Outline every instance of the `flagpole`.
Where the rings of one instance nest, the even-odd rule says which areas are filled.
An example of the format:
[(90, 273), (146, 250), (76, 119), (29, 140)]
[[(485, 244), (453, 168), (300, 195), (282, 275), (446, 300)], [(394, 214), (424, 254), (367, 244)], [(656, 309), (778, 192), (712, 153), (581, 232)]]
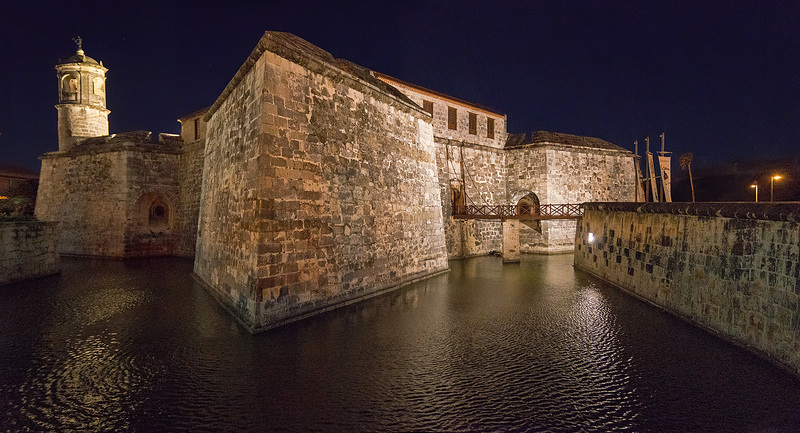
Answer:
[[(663, 160), (659, 159), (659, 167), (661, 171), (662, 175), (661, 177), (662, 181), (662, 193), (663, 201), (667, 202), (667, 188), (665, 184), (664, 174), (664, 169), (662, 166), (662, 161)], [(665, 134), (663, 131), (660, 135), (661, 141), (661, 150), (659, 156), (662, 157), (666, 156), (665, 151)]]
[(639, 170), (640, 172), (639, 165), (638, 144), (638, 140), (634, 140), (634, 149), (635, 177), (635, 183), (634, 187), (635, 191), (635, 201), (638, 202), (639, 200), (639, 187), (641, 180), (640, 181)]
[[(648, 195), (652, 195), (652, 193), (647, 191), (652, 189), (650, 184), (652, 176), (651, 175), (650, 171), (649, 162), (646, 162), (647, 174), (647, 180), (648, 184), (644, 194), (645, 196), (645, 202), (649, 201), (648, 200)], [(646, 145), (646, 149), (645, 156), (647, 159), (647, 155), (650, 153), (649, 148), (649, 137), (646, 137), (645, 141)]]

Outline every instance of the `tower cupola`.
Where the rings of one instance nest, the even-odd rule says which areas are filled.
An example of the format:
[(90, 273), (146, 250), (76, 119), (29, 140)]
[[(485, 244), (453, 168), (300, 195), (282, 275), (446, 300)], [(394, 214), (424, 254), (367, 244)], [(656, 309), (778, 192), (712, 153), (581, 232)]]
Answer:
[(59, 150), (64, 151), (68, 150), (81, 140), (87, 138), (108, 135), (109, 131), (108, 122), (108, 116), (110, 112), (106, 107), (105, 74), (107, 70), (102, 63), (84, 54), (81, 37), (76, 37), (77, 50), (74, 56), (59, 61), (55, 67), (57, 72), (59, 95), (59, 102), (56, 106), (58, 113), (58, 128)]

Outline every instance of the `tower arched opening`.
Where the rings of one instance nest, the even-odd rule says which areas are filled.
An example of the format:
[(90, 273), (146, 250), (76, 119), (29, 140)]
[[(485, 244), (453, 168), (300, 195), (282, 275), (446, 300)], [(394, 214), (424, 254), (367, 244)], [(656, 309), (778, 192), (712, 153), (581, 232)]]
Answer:
[(61, 84), (61, 102), (77, 102), (78, 100), (79, 78), (72, 74), (67, 74), (62, 77)]

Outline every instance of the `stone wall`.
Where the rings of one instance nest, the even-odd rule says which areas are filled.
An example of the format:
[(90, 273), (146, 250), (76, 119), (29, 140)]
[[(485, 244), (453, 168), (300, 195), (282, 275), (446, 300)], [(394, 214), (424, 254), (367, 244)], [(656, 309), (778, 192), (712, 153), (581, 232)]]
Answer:
[(183, 140), (182, 152), (179, 159), (179, 171), (180, 193), (178, 210), (177, 231), (179, 236), (175, 250), (175, 254), (182, 257), (194, 257), (196, 244), (202, 182), (205, 145), (206, 122), (201, 119), (208, 110), (203, 110), (180, 119), (181, 125), (181, 136)]
[[(437, 150), (437, 161), (442, 210), (444, 216), (448, 255), (450, 259), (462, 258), (488, 254), (493, 251), (500, 251), (502, 246), (502, 230), (500, 221), (478, 220), (456, 220), (452, 217), (453, 211), (453, 194), (451, 186), (460, 187), (462, 181), (466, 185), (464, 203), (468, 205), (476, 205), (502, 203), (506, 203), (505, 170), (506, 154), (502, 150), (439, 138), (435, 138)], [(462, 156), (463, 154), (464, 174), (462, 177)]]
[(440, 193), (430, 116), (392, 88), (373, 78), (369, 72), (346, 61), (333, 59), (329, 54), (295, 36), (268, 31), (206, 116), (208, 123), (195, 274), (251, 331), (267, 329), (358, 300), (447, 269)]
[[(530, 194), (535, 195), (541, 204), (581, 203), (591, 201), (634, 201), (635, 172), (630, 152), (582, 147), (551, 143), (541, 143), (508, 149), (508, 192), (510, 204), (517, 204), (520, 198)], [(575, 221), (548, 220), (542, 221), (540, 226), (535, 228), (521, 226), (520, 243), (523, 252), (549, 253), (570, 252), (574, 249)]]
[[(67, 152), (52, 152), (43, 156), (35, 213), (39, 220), (59, 222), (59, 252), (65, 254), (119, 257), (134, 257), (172, 254), (175, 247), (179, 199), (178, 172), (179, 138), (161, 135), (159, 143), (149, 143), (150, 133), (143, 131), (95, 138), (83, 141)], [(165, 214), (160, 218), (152, 218), (151, 212), (160, 206)]]
[(71, 104), (57, 104), (58, 113), (59, 150), (67, 151), (73, 148), (79, 140), (89, 137), (94, 137), (109, 135), (109, 129), (108, 116), (111, 111), (101, 106), (91, 106)]
[(43, 221), (54, 221), (59, 223), (59, 235), (58, 246), (60, 254), (124, 256), (124, 234), (122, 229), (126, 223), (125, 206), (125, 184), (117, 179), (124, 179), (124, 155), (118, 152), (76, 155), (70, 158), (57, 152), (48, 154), (42, 157), (42, 166), (35, 210), (36, 217)]
[(0, 222), (0, 285), (25, 279), (39, 277), (59, 273), (60, 269), (59, 255), (57, 249), (57, 223), (49, 223), (37, 221), (17, 221), (13, 222)]
[[(126, 165), (126, 209), (127, 223), (124, 230), (124, 257), (146, 257), (175, 255), (180, 238), (180, 227), (190, 226), (191, 222), (182, 225), (180, 207), (181, 203), (179, 177), (181, 171), (179, 167), (179, 149), (171, 149), (174, 153), (162, 152), (157, 145), (142, 146), (138, 149), (125, 151), (124, 158)], [(159, 222), (153, 213), (155, 208), (160, 205), (164, 210), (165, 216)]]
[[(780, 364), (796, 374), (800, 374), (800, 236), (800, 203), (739, 203), (727, 204), (647, 203), (587, 203), (576, 237), (575, 265), (630, 292), (637, 296)], [(588, 240), (590, 232), (595, 240)]]

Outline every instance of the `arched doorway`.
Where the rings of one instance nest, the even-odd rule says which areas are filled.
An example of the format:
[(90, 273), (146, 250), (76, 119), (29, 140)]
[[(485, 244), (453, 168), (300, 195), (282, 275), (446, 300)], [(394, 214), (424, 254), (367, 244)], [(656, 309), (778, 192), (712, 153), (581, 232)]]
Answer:
[(162, 233), (169, 230), (170, 213), (168, 204), (167, 204), (161, 200), (155, 200), (150, 205), (148, 219), (148, 227), (151, 232), (156, 233)]
[(160, 192), (147, 192), (138, 199), (133, 209), (134, 215), (134, 231), (141, 233), (149, 233), (154, 234), (170, 232), (173, 224), (174, 217), (172, 207), (167, 199)]
[[(522, 197), (517, 201), (517, 215), (534, 215), (539, 214), (540, 210), (539, 209), (540, 203), (538, 198), (534, 193), (530, 192)], [(541, 233), (541, 220), (521, 220), (521, 223)]]

